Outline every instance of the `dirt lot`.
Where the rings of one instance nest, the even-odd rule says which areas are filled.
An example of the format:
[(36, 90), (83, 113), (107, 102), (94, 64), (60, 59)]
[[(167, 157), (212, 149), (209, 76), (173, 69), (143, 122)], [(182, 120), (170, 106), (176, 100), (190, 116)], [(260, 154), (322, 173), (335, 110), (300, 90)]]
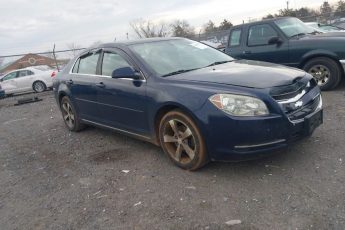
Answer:
[[(147, 143), (108, 131), (90, 127), (79, 133), (70, 133), (65, 127), (51, 92), (40, 94), (41, 102), (19, 106), (12, 106), (20, 96), (0, 100), (0, 229), (251, 229), (345, 229), (345, 102), (344, 85), (334, 92), (324, 92), (325, 121), (323, 126), (315, 131), (312, 137), (296, 144), (274, 156), (259, 160), (237, 163), (212, 163), (197, 172), (186, 172), (174, 166), (159, 148)], [(230, 220), (242, 220), (241, 224), (230, 227), (224, 223)]]

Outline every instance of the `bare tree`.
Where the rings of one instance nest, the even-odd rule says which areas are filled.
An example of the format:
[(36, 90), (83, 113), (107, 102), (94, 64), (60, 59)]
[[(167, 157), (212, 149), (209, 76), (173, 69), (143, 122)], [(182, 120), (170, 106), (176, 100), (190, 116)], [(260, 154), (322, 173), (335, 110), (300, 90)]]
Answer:
[(220, 23), (220, 25), (218, 27), (219, 30), (226, 30), (230, 29), (233, 25), (231, 22), (225, 19)]
[(207, 22), (207, 23), (203, 25), (203, 32), (206, 33), (210, 33), (214, 32), (218, 30), (218, 28), (213, 21), (209, 20), (209, 22)]
[(190, 26), (190, 24), (185, 20), (176, 20), (175, 22), (170, 25), (172, 31), (172, 35), (177, 37), (181, 37), (192, 38), (195, 36), (195, 31), (194, 27)]
[(68, 52), (68, 56), (71, 56), (69, 57), (74, 58), (80, 51), (81, 46), (75, 43), (76, 42), (70, 42), (72, 43), (68, 43), (66, 44), (67, 48), (71, 51)]
[(130, 25), (133, 30), (139, 39), (140, 38), (160, 37), (165, 37), (169, 35), (169, 28), (167, 24), (163, 22), (157, 24), (152, 22), (149, 20), (137, 19), (137, 20), (130, 22)]

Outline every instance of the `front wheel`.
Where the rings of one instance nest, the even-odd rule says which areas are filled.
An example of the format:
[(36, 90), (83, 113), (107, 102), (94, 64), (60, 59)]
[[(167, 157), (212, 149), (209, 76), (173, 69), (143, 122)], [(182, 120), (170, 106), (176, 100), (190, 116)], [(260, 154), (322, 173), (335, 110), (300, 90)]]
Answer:
[(329, 58), (325, 57), (318, 57), (320, 58), (315, 58), (311, 60), (306, 63), (303, 69), (312, 75), (321, 89), (322, 90), (329, 90), (333, 89), (338, 86), (340, 82), (342, 73), (341, 70), (340, 66), (333, 60)]
[(61, 99), (60, 106), (61, 110), (64, 121), (65, 124), (70, 131), (72, 131), (76, 132), (82, 130), (84, 127), (84, 125), (80, 122), (79, 117), (75, 109), (70, 100), (67, 96), (65, 96)]
[(168, 112), (162, 119), (160, 123), (159, 132), (159, 138), (162, 149), (176, 165), (184, 169), (193, 171), (198, 169), (204, 166), (208, 162), (208, 158), (205, 143), (199, 129), (193, 120), (189, 116), (185, 115), (182, 111), (178, 110), (173, 110), (175, 111)]

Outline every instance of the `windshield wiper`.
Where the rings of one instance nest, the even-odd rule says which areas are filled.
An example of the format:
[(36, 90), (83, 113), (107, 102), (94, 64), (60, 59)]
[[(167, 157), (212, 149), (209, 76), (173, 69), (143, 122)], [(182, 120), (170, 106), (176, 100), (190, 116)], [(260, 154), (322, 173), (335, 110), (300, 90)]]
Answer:
[(318, 34), (322, 34), (322, 32), (316, 31), (316, 30), (310, 33), (307, 34), (315, 35)]
[(195, 68), (193, 69), (186, 69), (188, 70), (183, 69), (179, 70), (166, 74), (165, 74), (160, 77), (165, 77), (179, 74), (192, 71), (200, 68)]
[(205, 67), (208, 67), (222, 64), (234, 61), (232, 60), (229, 60), (225, 61), (218, 61), (211, 64)]
[(303, 36), (307, 34), (305, 33), (300, 33), (290, 36), (290, 38)]

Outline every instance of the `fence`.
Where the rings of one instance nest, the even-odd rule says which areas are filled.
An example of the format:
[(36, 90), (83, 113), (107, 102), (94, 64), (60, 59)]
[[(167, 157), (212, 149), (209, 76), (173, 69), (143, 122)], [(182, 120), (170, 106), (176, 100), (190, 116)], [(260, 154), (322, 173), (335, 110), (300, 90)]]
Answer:
[[(34, 53), (35, 57), (29, 56), (26, 54), (17, 54), (5, 56), (0, 56), (0, 76), (2, 72), (3, 73), (8, 72), (10, 66), (16, 63), (16, 68), (23, 68), (34, 65), (40, 64), (44, 64), (54, 66), (55, 62), (55, 69), (57, 62), (59, 67), (63, 67), (63, 64), (78, 54), (84, 48), (76, 48), (72, 49), (64, 50), (59, 50), (55, 51), (57, 61), (52, 62), (53, 58), (54, 60), (53, 52), (46, 52)], [(294, 15), (296, 16), (305, 22), (316, 22), (328, 24), (333, 24), (342, 23), (345, 27), (345, 11), (341, 12), (332, 12), (325, 14), (320, 14), (316, 15), (306, 16)], [(198, 41), (209, 42), (220, 47), (226, 46), (228, 40), (229, 34), (229, 30), (225, 30), (221, 31), (216, 31), (208, 33), (197, 34), (193, 39)], [(258, 21), (262, 18), (255, 19), (251, 19), (250, 21)], [(24, 58), (27, 56), (27, 59)], [(46, 61), (47, 63), (43, 62)]]
[(12, 70), (24, 68), (32, 66), (42, 65), (49, 66), (55, 69), (62, 69), (66, 63), (80, 52), (86, 48), (76, 48), (74, 49), (59, 50), (53, 51), (41, 52), (22, 54), (16, 54), (10, 55), (0, 56), (0, 76)]

